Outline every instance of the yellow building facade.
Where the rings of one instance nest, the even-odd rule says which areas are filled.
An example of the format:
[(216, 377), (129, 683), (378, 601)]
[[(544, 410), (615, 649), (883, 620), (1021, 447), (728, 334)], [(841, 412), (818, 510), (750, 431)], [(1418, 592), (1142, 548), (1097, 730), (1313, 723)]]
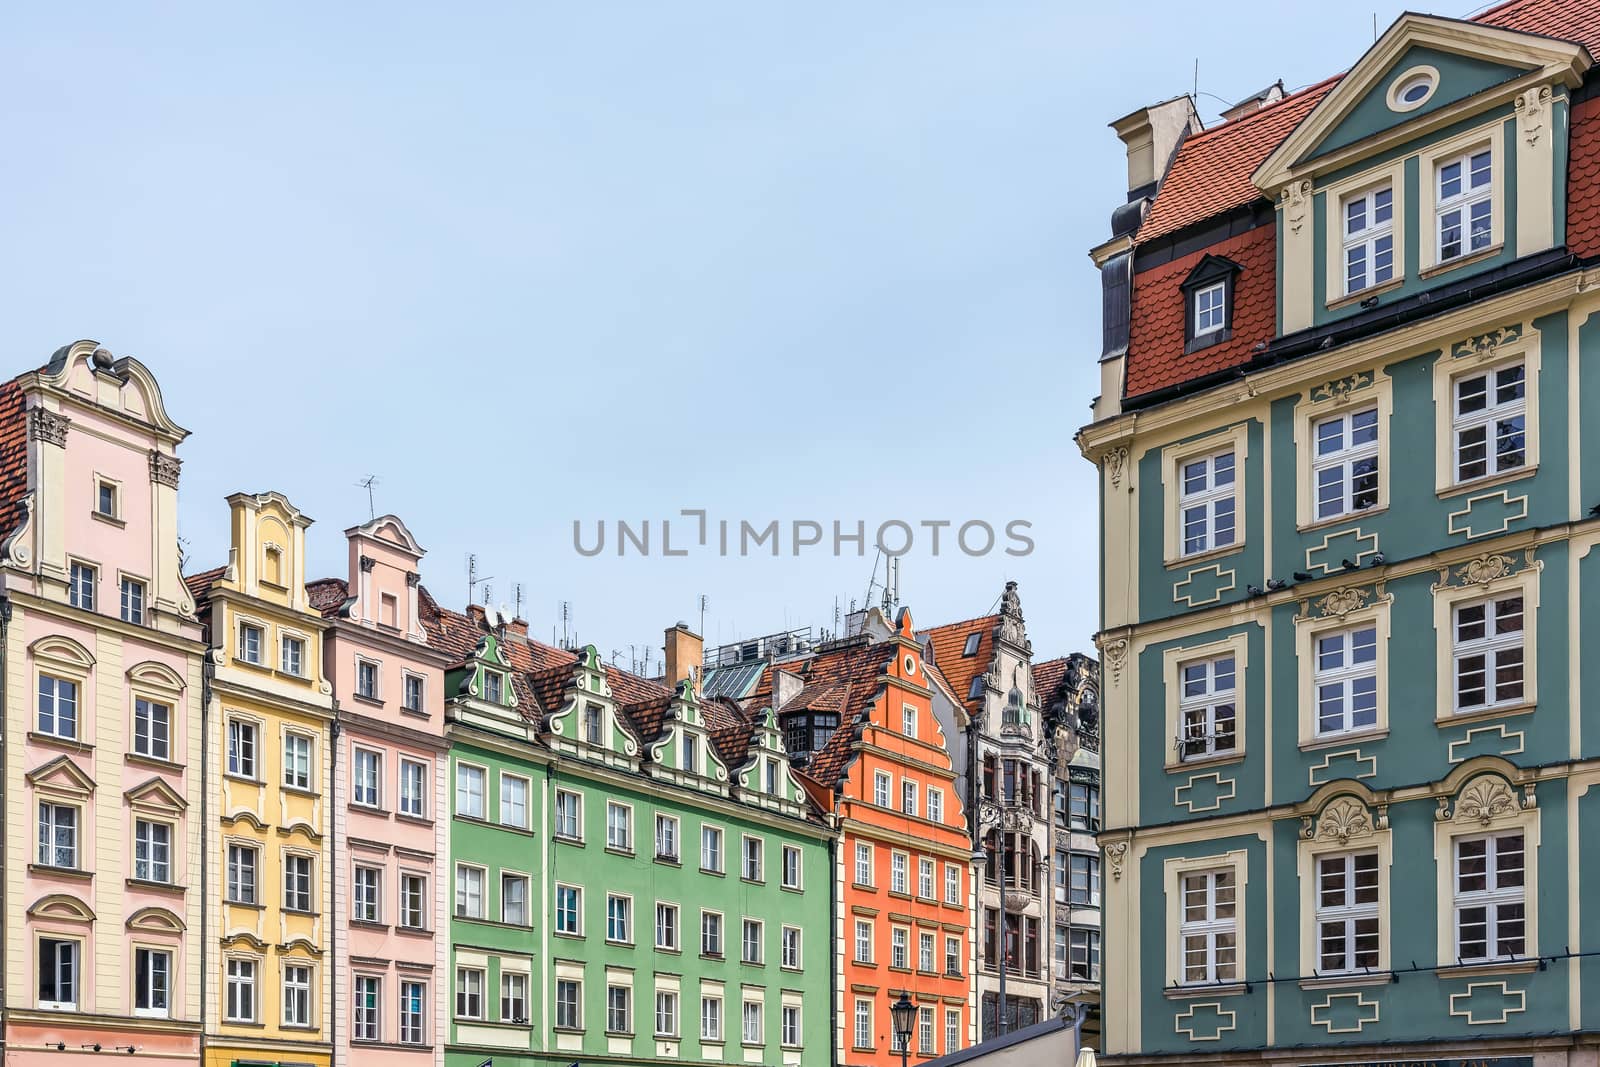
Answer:
[(208, 810), (205, 829), (208, 885), (205, 1063), (216, 1067), (281, 1063), (329, 1065), (335, 979), (331, 958), (331, 772), (334, 700), (323, 670), (320, 616), (309, 607), (305, 589), (305, 531), (311, 522), (278, 493), (231, 495), (231, 547), (226, 567), (190, 577), (210, 644), (210, 681), (207, 708)]

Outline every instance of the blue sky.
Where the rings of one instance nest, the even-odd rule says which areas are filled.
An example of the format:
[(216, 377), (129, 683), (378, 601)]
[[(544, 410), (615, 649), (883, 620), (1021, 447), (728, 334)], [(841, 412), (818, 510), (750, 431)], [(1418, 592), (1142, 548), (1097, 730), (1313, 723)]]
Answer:
[[(1281, 77), (1293, 88), (1349, 66), (1373, 39), (1370, 9), (1228, 2), (1207, 5), (1070, 3), (278, 5), (31, 5), (9, 11), (0, 51), (6, 166), (0, 332), (8, 375), (42, 363), (56, 346), (85, 336), (144, 361), (160, 376), (173, 416), (187, 428), (181, 523), (196, 568), (224, 558), (228, 492), (278, 488), (312, 516), (311, 573), (343, 573), (343, 529), (368, 517), (361, 477), (378, 474), (377, 509), (399, 513), (429, 550), (423, 579), (447, 605), (466, 602), (465, 553), (476, 552), (500, 602), (521, 581), (534, 633), (548, 639), (567, 600), (579, 638), (627, 661), (709, 597), (708, 642), (832, 621), (834, 606), (863, 598), (874, 559), (809, 550), (796, 559), (577, 555), (571, 525), (671, 517), (688, 507), (734, 521), (1029, 520), (1036, 546), (1030, 557), (929, 555), (925, 538), (902, 563), (901, 596), (921, 625), (985, 614), (1014, 577), (1040, 655), (1087, 648), (1096, 623), (1095, 477), (1071, 440), (1097, 387), (1099, 288), (1085, 251), (1108, 236), (1108, 213), (1125, 196), (1124, 152), (1106, 122), (1192, 86), (1231, 101)], [(1384, 27), (1404, 8), (1388, 2), (1375, 10)]]

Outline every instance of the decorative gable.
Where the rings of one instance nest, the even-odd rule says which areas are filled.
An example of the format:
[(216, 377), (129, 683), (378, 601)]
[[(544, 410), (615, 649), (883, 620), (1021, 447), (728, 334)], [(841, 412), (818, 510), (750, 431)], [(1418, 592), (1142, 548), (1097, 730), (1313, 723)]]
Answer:
[(804, 799), (803, 788), (793, 774), (775, 712), (769, 707), (757, 712), (757, 719), (747, 752), (747, 760), (735, 771), (736, 795), (741, 802), (794, 815), (800, 814)]
[(685, 679), (678, 683), (665, 713), (661, 735), (648, 749), (652, 772), (709, 792), (724, 793), (730, 777), (729, 770), (713, 745), (691, 680)]
[(570, 680), (562, 695), (559, 707), (548, 715), (547, 727), (553, 747), (562, 752), (630, 769), (635, 769), (640, 750), (639, 742), (625, 723), (619, 707), (611, 691), (604, 662), (595, 646), (588, 644), (577, 653)]
[(67, 755), (61, 755), (47, 762), (26, 775), (28, 783), (37, 789), (80, 797), (86, 797), (94, 793), (95, 783), (92, 777), (85, 772)]
[(468, 698), (495, 708), (515, 709), (519, 705), (511, 674), (511, 666), (495, 633), (484, 633), (471, 654), (461, 665), (447, 674), (447, 689), (460, 698)]

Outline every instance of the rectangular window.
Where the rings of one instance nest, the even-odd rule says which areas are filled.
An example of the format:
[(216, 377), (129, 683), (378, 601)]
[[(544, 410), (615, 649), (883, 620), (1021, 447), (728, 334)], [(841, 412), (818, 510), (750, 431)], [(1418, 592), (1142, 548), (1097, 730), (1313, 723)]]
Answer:
[(1453, 398), (1452, 434), (1456, 483), (1462, 483), (1520, 469), (1527, 464), (1526, 413), (1526, 365), (1519, 363), (1455, 378), (1452, 384)]
[(801, 953), (801, 932), (798, 928), (790, 926), (783, 926), (780, 932), (780, 966), (789, 969), (799, 969), (801, 965), (800, 961)]
[(935, 1050), (934, 1043), (935, 1035), (934, 1008), (925, 1005), (918, 1008), (918, 1050), (921, 1055), (932, 1055)]
[(239, 628), (239, 639), (238, 658), (245, 663), (260, 665), (262, 661), (263, 632), (261, 627), (250, 624), (241, 624)]
[(873, 886), (873, 850), (871, 844), (857, 843), (855, 847), (855, 884), (863, 886)]
[(655, 858), (677, 863), (679, 857), (678, 834), (680, 821), (675, 817), (661, 814), (657, 814), (655, 822)]
[(959, 976), (961, 972), (961, 942), (959, 937), (951, 936), (945, 936), (945, 972), (947, 976)]
[(257, 964), (254, 960), (228, 959), (226, 967), (226, 996), (225, 1017), (229, 1022), (254, 1022), (256, 1017), (256, 994)]
[(290, 854), (284, 857), (284, 909), (306, 913), (312, 912), (313, 901), (312, 892), (312, 861), (310, 857)]
[(857, 919), (855, 923), (854, 958), (856, 962), (870, 964), (873, 960), (873, 926), (869, 920)]
[(38, 731), (43, 734), (65, 738), (76, 738), (78, 699), (78, 685), (74, 682), (41, 674), (39, 678), (38, 709)]
[(632, 810), (626, 806), (612, 802), (607, 803), (607, 847), (614, 850), (632, 852)]
[(1235, 752), (1237, 745), (1235, 706), (1235, 658), (1230, 654), (1218, 658), (1187, 663), (1180, 667), (1181, 682), (1180, 711), (1181, 735), (1178, 741), (1181, 760), (1188, 760)]
[(1187, 556), (1233, 545), (1236, 540), (1235, 454), (1231, 449), (1185, 461), (1180, 468), (1179, 516), (1182, 554)]
[(612, 894), (607, 896), (607, 940), (619, 943), (632, 943), (631, 898)]
[(77, 868), (78, 818), (78, 809), (72, 806), (41, 802), (39, 806), (39, 832), (38, 863), (42, 866), (73, 869)]
[(593, 704), (586, 704), (584, 712), (583, 723), (584, 740), (588, 745), (599, 746), (603, 744), (603, 714), (600, 706)]
[(356, 695), (369, 700), (378, 700), (378, 665), (370, 661), (362, 660), (356, 660)]
[(500, 1022), (523, 1024), (528, 1021), (528, 997), (529, 975), (522, 973), (502, 972), (501, 985)]
[(1314, 638), (1315, 654), (1313, 682), (1316, 694), (1316, 734), (1320, 737), (1373, 728), (1377, 722), (1377, 640), (1375, 627), (1370, 625), (1354, 629), (1318, 635)]
[(422, 713), (424, 709), (424, 680), (420, 675), (406, 674), (403, 678), (403, 687), (402, 706), (404, 710), (415, 713)]
[(155, 759), (168, 760), (171, 754), (171, 709), (169, 705), (138, 698), (135, 701), (134, 752)]
[(723, 832), (720, 828), (709, 826), (702, 826), (702, 852), (700, 864), (702, 870), (717, 873), (723, 873)]
[(424, 983), (412, 981), (402, 981), (400, 985), (399, 1017), (400, 1021), (399, 1039), (402, 1044), (420, 1045), (426, 1043), (426, 987)]
[(655, 1024), (655, 1035), (662, 1037), (677, 1037), (679, 1028), (679, 998), (677, 993), (672, 991), (658, 991), (656, 995)]
[[(306, 965), (288, 965), (283, 970), (283, 1008), (282, 1013), (284, 1025), (290, 1027), (310, 1027), (312, 1023), (311, 1012), (311, 969)], [(255, 964), (251, 963), (251, 972), (253, 977)]]
[(699, 774), (699, 748), (694, 736), (685, 734), (682, 739), (681, 760), (682, 769), (689, 774)]
[(854, 1002), (853, 1025), (853, 1049), (872, 1049), (872, 1002), (858, 997)]
[(1493, 221), (1492, 184), (1492, 155), (1488, 147), (1437, 164), (1437, 213), (1438, 259), (1440, 263), (1489, 247), (1492, 241)]
[(1068, 859), (1069, 871), (1068, 895), (1071, 903), (1098, 907), (1100, 900), (1100, 861), (1098, 855), (1079, 853), (1072, 853)]
[(285, 1027), (311, 1027), (311, 969), (306, 965), (288, 965), (283, 970), (283, 998), (282, 1016)]
[(400, 880), (400, 927), (412, 930), (423, 930), (427, 928), (428, 905), (429, 906), (427, 876), (410, 873), (402, 873)]
[(582, 839), (581, 815), (581, 802), (579, 794), (558, 790), (556, 794), (556, 824), (555, 831), (557, 836), (571, 840), (578, 841)]
[(399, 806), (400, 814), (416, 818), (427, 818), (426, 800), (428, 789), (428, 766), (423, 763), (402, 758), (400, 762), (399, 787), (400, 791)]
[(456, 779), (456, 812), (458, 816), (483, 820), (485, 811), (486, 773), (483, 768), (461, 764), (457, 766)]
[(529, 880), (526, 876), (511, 874), (501, 874), (501, 900), (502, 912), (501, 921), (510, 925), (525, 926), (530, 925), (529, 896)]
[(936, 960), (935, 935), (930, 932), (919, 931), (918, 940), (918, 970), (931, 973), (935, 972)]
[(945, 1009), (945, 1053), (947, 1054), (957, 1051), (961, 1048), (961, 1012), (957, 1009)]
[(909, 738), (917, 738), (917, 712), (915, 706), (910, 704), (903, 704), (902, 711), (902, 733)]
[(1457, 712), (1466, 712), (1521, 703), (1524, 699), (1524, 599), (1520, 594), (1459, 605), (1454, 608), (1454, 637), (1453, 656)]
[(918, 787), (916, 782), (909, 780), (902, 780), (902, 798), (901, 809), (903, 814), (915, 816), (918, 810), (917, 795)]
[(1362, 411), (1338, 415), (1318, 421), (1313, 428), (1315, 454), (1312, 459), (1312, 473), (1316, 496), (1316, 519), (1321, 520), (1350, 514), (1376, 506), (1378, 502), (1378, 412), (1375, 407)]
[(293, 733), (285, 735), (284, 772), (284, 784), (289, 787), (304, 790), (310, 790), (312, 783), (312, 740), (308, 737)]
[(942, 790), (930, 787), (926, 792), (926, 817), (930, 822), (942, 823), (944, 815), (943, 810), (943, 803), (944, 795)]
[(576, 1030), (581, 1028), (581, 983), (571, 979), (557, 979), (556, 984), (556, 1015), (555, 1024), (558, 1029)]
[(70, 566), (69, 585), (69, 602), (72, 606), (88, 611), (95, 611), (97, 570), (94, 566), (73, 561)]
[(918, 862), (918, 894), (920, 898), (932, 900), (936, 898), (935, 862), (931, 858), (919, 857)]
[(792, 889), (800, 889), (802, 885), (802, 856), (801, 851), (797, 846), (783, 845), (782, 850), (782, 860), (781, 883), (783, 888)]
[(581, 914), (582, 910), (582, 888), (558, 884), (556, 888), (556, 933), (574, 936), (582, 936)]
[(750, 1045), (759, 1045), (764, 1043), (763, 1032), (763, 1005), (759, 1002), (746, 1000), (743, 1004), (743, 1042)]
[(230, 719), (228, 723), (228, 774), (249, 779), (256, 779), (256, 744), (257, 736), (255, 724)]
[(117, 486), (111, 482), (102, 480), (97, 482), (96, 503), (96, 511), (99, 515), (110, 518), (117, 518)]
[(42, 936), (39, 940), (38, 1005), (41, 1009), (62, 1010), (76, 1010), (79, 968), (79, 942)]
[(1317, 857), (1316, 915), (1318, 943), (1319, 973), (1351, 972), (1376, 968), (1379, 962), (1379, 858), (1376, 852)]
[(1527, 949), (1526, 927), (1525, 840), (1521, 832), (1455, 840), (1454, 920), (1457, 956), (1463, 963), (1522, 957)]
[(723, 954), (723, 917), (719, 912), (701, 911), (702, 955), (720, 958)]
[(944, 900), (947, 904), (957, 905), (961, 904), (961, 874), (960, 867), (955, 864), (945, 864), (945, 875)]
[(380, 1032), (379, 1018), (381, 995), (381, 979), (375, 976), (359, 975), (354, 978), (352, 1040), (372, 1042), (379, 1040)]
[(1393, 217), (1393, 195), (1391, 187), (1385, 186), (1348, 197), (1343, 201), (1343, 244), (1345, 271), (1345, 295), (1353, 294), (1371, 286), (1380, 285), (1394, 278)]
[(763, 962), (763, 924), (760, 920), (743, 919), (742, 930), (742, 945), (741, 960), (746, 963), (759, 964)]
[(304, 641), (297, 637), (283, 634), (280, 639), (280, 668), (283, 673), (297, 677), (304, 676)]
[(171, 973), (172, 954), (167, 951), (140, 947), (135, 949), (134, 966), (135, 970), (134, 1011), (135, 1016), (165, 1018), (170, 1015)]
[(764, 877), (764, 855), (763, 842), (760, 838), (746, 836), (742, 837), (742, 854), (743, 858), (742, 877), (748, 881), (762, 881)]
[(137, 625), (144, 623), (145, 583), (133, 578), (123, 577), (120, 584), (120, 614), (123, 621)]
[(631, 1033), (631, 989), (625, 986), (609, 985), (607, 989), (607, 1031), (613, 1033)]
[(801, 1010), (799, 1006), (793, 1005), (782, 1005), (780, 1021), (781, 1022), (780, 1033), (781, 1043), (786, 1047), (798, 1047), (801, 1042), (801, 1024), (800, 1020)]
[(529, 829), (529, 818), (528, 803), (529, 783), (528, 779), (518, 776), (502, 774), (500, 778), (500, 823), (505, 826), (521, 829)]
[(719, 997), (704, 996), (701, 1000), (701, 1021), (700, 1032), (701, 1040), (705, 1042), (721, 1042), (723, 1038), (723, 1000)]
[(1237, 981), (1237, 929), (1235, 872), (1230, 868), (1212, 871), (1183, 874), (1180, 881), (1181, 905), (1180, 935), (1182, 954), (1182, 975), (1184, 984)]
[(171, 825), (138, 819), (135, 822), (135, 878), (144, 881), (171, 884)]
[(891, 956), (890, 967), (898, 969), (909, 969), (909, 931), (901, 927), (892, 927), (891, 932)]
[(887, 808), (891, 805), (892, 776), (885, 772), (879, 771), (874, 773), (874, 802), (878, 807)]
[(380, 753), (371, 750), (356, 748), (353, 753), (351, 784), (353, 804), (374, 808), (379, 807), (381, 802), (382, 758)]
[(1193, 336), (1200, 337), (1222, 330), (1226, 324), (1226, 282), (1218, 282), (1199, 289), (1194, 293), (1194, 321)]
[(909, 895), (908, 869), (908, 856), (903, 853), (891, 853), (891, 892), (905, 895)]
[(227, 901), (245, 904), (255, 904), (257, 900), (258, 851), (254, 847), (229, 843), (227, 851)]
[(484, 973), (481, 969), (471, 968), (458, 968), (456, 978), (456, 1015), (461, 1018), (472, 1019), (482, 1019), (484, 1015)]
[(1078, 981), (1100, 981), (1101, 935), (1098, 930), (1075, 928), (1070, 932), (1068, 967), (1067, 978)]
[(465, 865), (458, 865), (456, 871), (456, 893), (455, 912), (458, 917), (480, 919), (485, 916), (484, 890), (485, 872), (482, 868)]
[(679, 947), (679, 910), (677, 905), (658, 901), (656, 905), (655, 928), (655, 946), (660, 949), (676, 951)]

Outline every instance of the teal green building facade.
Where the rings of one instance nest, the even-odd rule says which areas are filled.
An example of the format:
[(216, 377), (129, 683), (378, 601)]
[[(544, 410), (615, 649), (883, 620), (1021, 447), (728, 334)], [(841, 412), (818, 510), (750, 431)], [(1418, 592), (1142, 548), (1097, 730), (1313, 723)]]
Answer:
[(1406, 14), (1341, 78), (1288, 96), (1272, 92), (1204, 131), (1186, 99), (1143, 110), (1113, 124), (1129, 146), (1129, 204), (1113, 217), (1114, 238), (1093, 252), (1107, 293), (1101, 395), (1079, 445), (1100, 470), (1105, 811), (1104, 1051), (1116, 1063), (1503, 1063), (1506, 1067), (1591, 1062), (1600, 1046), (1600, 923), (1586, 905), (1600, 887), (1600, 670), (1585, 652), (1600, 624), (1600, 421), (1600, 300), (1595, 299), (1596, 94), (1590, 49), (1600, 43), (1600, 7), (1531, 1), (1496, 7), (1472, 23)]

